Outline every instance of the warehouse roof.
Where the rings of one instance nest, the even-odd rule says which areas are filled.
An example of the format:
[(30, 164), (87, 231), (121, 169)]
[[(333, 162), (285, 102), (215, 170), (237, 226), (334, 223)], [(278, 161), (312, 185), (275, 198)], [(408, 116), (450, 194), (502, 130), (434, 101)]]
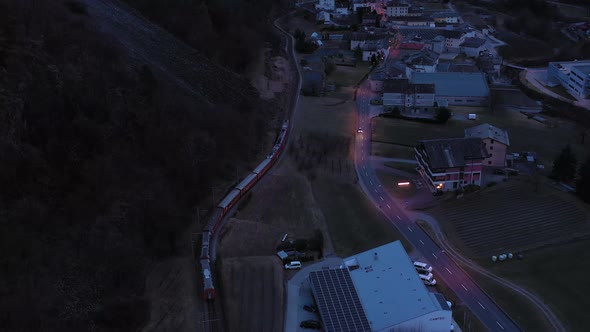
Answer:
[(398, 324), (438, 310), (445, 310), (436, 298), (434, 294), (429, 292), (418, 276), (412, 263), (400, 241), (396, 241), (344, 259), (345, 266), (347, 266), (368, 320), (373, 331), (379, 331)]
[(472, 159), (484, 159), (488, 156), (481, 138), (469, 138), (453, 138), (443, 139), (423, 140), (419, 141), (420, 146), (419, 148), (425, 152), (431, 169), (440, 169), (460, 167), (466, 167)]
[(483, 73), (442, 72), (432, 73), (413, 73), (411, 82), (417, 84), (435, 84), (436, 92), (436, 96), (465, 97), (485, 97), (489, 96), (489, 90), (487, 82)]
[(465, 137), (476, 137), (481, 139), (488, 138), (492, 139), (508, 146), (510, 145), (509, 138), (507, 131), (486, 123), (487, 124), (482, 124), (477, 126), (465, 129)]

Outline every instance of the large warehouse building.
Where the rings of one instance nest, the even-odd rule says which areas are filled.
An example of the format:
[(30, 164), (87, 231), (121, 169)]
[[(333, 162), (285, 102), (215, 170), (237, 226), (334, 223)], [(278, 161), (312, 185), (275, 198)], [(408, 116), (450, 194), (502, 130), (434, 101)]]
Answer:
[(411, 78), (411, 83), (416, 84), (434, 84), (436, 100), (439, 106), (489, 106), (489, 97), (490, 91), (484, 74), (479, 72), (474, 73), (468, 72), (436, 72), (434, 73), (414, 73)]
[(429, 292), (419, 277), (400, 241), (396, 241), (344, 259), (340, 269), (327, 269), (310, 273), (310, 282), (314, 298), (317, 304), (325, 332), (383, 332), (410, 331), (449, 332), (452, 322), (451, 311), (445, 299), (441, 294)]

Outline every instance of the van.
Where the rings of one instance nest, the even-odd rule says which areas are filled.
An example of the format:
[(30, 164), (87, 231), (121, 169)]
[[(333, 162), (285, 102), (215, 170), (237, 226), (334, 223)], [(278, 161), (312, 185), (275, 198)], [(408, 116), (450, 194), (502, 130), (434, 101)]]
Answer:
[(428, 264), (422, 262), (414, 261), (413, 263), (416, 270), (420, 272), (432, 272), (432, 267)]
[(420, 274), (419, 275), (424, 284), (431, 286), (437, 285), (436, 284), (436, 280), (433, 278), (431, 273), (428, 274), (430, 275), (426, 275)]
[(300, 261), (293, 261), (289, 263), (284, 265), (284, 268), (288, 270), (291, 269), (300, 269), (302, 266)]
[(433, 274), (432, 273), (422, 274), (419, 273), (419, 277), (423, 280), (431, 280), (433, 278)]

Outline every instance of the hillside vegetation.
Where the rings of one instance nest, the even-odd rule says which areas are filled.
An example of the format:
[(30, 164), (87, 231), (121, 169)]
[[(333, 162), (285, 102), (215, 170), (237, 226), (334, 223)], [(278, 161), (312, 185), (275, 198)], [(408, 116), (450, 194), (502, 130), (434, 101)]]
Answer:
[[(201, 76), (196, 68), (190, 74), (197, 77), (189, 85), (204, 79), (196, 94), (181, 93), (171, 81), (160, 77), (159, 71), (128, 56), (128, 51), (114, 35), (99, 32), (92, 12), (81, 2), (70, 0), (6, 0), (0, 2), (0, 253), (0, 325), (3, 331), (134, 331), (148, 320), (150, 303), (144, 297), (145, 276), (154, 263), (176, 254), (179, 246), (176, 240), (191, 221), (194, 206), (210, 192), (212, 180), (230, 173), (236, 159), (245, 159), (259, 151), (252, 146), (262, 146), (272, 105), (261, 102), (253, 88), (238, 75), (217, 64), (235, 56), (239, 49), (214, 47), (213, 61), (194, 51), (194, 57), (202, 68), (217, 72), (220, 76)], [(165, 0), (169, 7), (160, 19), (180, 22), (178, 18), (190, 12)], [(250, 4), (258, 13), (258, 21), (265, 22), (270, 9)], [(192, 16), (193, 24), (177, 34), (194, 33), (202, 21)], [(251, 47), (259, 47), (266, 36), (253, 29), (250, 33), (262, 42)], [(238, 69), (251, 59), (230, 62), (231, 68)], [(141, 1), (144, 5), (163, 1)]]

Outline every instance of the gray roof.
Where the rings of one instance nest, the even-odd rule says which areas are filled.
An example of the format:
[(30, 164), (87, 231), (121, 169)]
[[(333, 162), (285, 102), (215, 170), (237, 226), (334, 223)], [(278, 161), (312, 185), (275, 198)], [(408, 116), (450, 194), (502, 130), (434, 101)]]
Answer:
[(441, 304), (432, 296), (420, 279), (412, 263), (399, 240), (343, 259), (348, 268), (362, 306), (373, 331), (380, 331), (392, 326), (421, 316), (436, 311), (443, 310)]
[(440, 33), (440, 35), (444, 36), (446, 38), (450, 38), (457, 39), (462, 38), (460, 37), (464, 35), (464, 32), (459, 30), (453, 30), (443, 29), (439, 29)]
[(425, 49), (421, 51), (410, 55), (405, 61), (406, 64), (431, 66), (435, 65), (438, 59), (438, 54), (430, 50), (426, 49)]
[(477, 48), (485, 44), (486, 42), (486, 40), (485, 39), (477, 38), (465, 38), (464, 42), (459, 46), (473, 48)]
[(478, 67), (474, 64), (472, 63), (457, 63), (445, 62), (443, 63), (439, 63), (436, 68), (437, 73), (438, 72), (469, 72), (474, 73), (479, 71)]
[(485, 97), (489, 96), (489, 90), (487, 82), (483, 73), (440, 72), (436, 73), (413, 73), (411, 79), (412, 83), (422, 83), (435, 84), (436, 90), (436, 95), (440, 96), (461, 97)]
[(465, 129), (465, 137), (476, 137), (481, 139), (488, 138), (492, 139), (505, 145), (508, 146), (510, 145), (509, 138), (507, 131), (486, 123), (487, 124), (482, 124), (477, 126)]
[(382, 80), (400, 78), (405, 78), (406, 74), (403, 69), (394, 64), (387, 64), (385, 68), (380, 68), (371, 73), (369, 77), (370, 80)]
[(432, 84), (413, 84), (409, 83), (407, 79), (386, 79), (383, 84), (383, 93), (391, 93), (420, 94), (424, 94), (428, 93), (433, 94), (435, 90), (435, 86)]
[(419, 149), (425, 151), (428, 162), (431, 169), (444, 169), (449, 168), (464, 167), (468, 165), (470, 160), (477, 159), (484, 159), (488, 156), (481, 138), (449, 138), (443, 139), (423, 140), (419, 141)]

